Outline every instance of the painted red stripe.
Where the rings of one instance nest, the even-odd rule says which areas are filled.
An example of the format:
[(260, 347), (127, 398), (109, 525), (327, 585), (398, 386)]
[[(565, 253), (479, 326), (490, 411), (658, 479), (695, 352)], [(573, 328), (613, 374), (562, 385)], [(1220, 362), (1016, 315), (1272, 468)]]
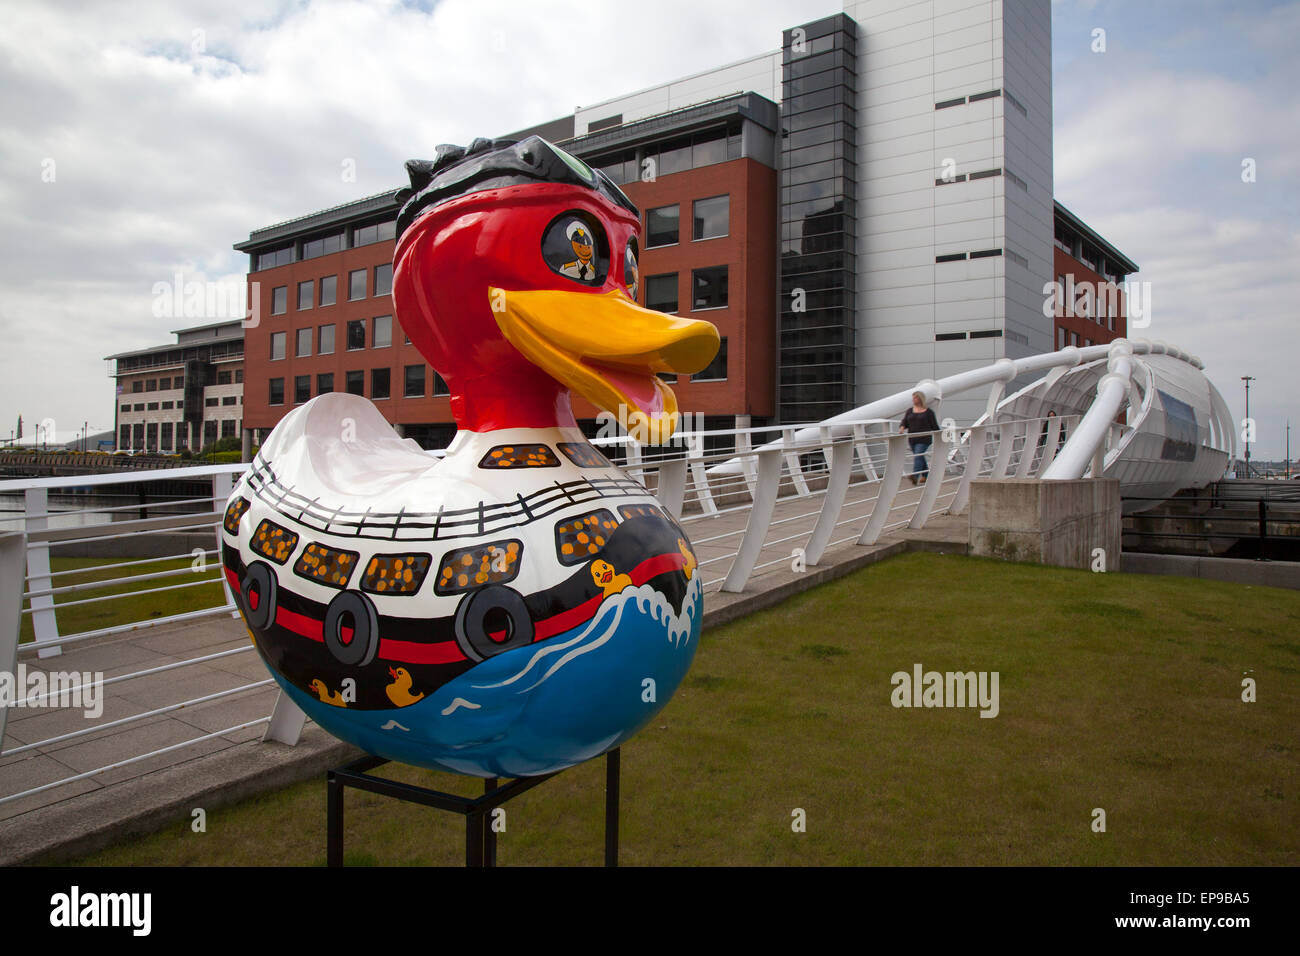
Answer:
[(231, 588), (238, 592), (239, 590), (239, 580), (237, 574), (231, 568), (223, 566), (226, 578)]
[(660, 555), (646, 559), (633, 570), (630, 575), (634, 585), (639, 586), (657, 575), (681, 569), (685, 566), (685, 557), (679, 552)]
[(596, 595), (583, 603), (570, 609), (538, 622), (535, 626), (535, 632), (534, 641), (540, 641), (581, 625), (593, 617), (603, 598), (603, 595)]
[(453, 663), (465, 660), (465, 656), (454, 641), (429, 644), (391, 639), (381, 639), (378, 651), (378, 657), (383, 659), (401, 663), (424, 664), (434, 664)]
[(277, 608), (276, 617), (277, 624), (300, 635), (319, 642), (323, 642), (323, 623), (301, 614), (289, 610), (281, 606)]

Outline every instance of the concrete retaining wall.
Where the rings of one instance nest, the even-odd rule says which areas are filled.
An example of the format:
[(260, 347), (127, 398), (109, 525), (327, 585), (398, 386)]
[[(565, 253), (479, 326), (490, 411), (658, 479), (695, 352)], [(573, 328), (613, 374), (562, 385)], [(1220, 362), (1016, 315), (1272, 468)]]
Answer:
[(970, 511), (970, 554), (1088, 570), (1094, 565), (1094, 549), (1104, 549), (1105, 571), (1120, 571), (1121, 511), (1119, 481), (1105, 478), (1052, 481), (1033, 479), (977, 479), (971, 482)]

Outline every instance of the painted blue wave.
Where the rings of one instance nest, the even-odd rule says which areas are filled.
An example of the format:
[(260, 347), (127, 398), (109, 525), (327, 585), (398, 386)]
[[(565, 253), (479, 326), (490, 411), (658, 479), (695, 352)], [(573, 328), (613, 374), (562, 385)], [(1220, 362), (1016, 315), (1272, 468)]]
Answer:
[[(347, 711), (327, 705), (282, 682), (299, 706), (329, 732), (374, 754), (408, 763), (479, 776), (520, 776), (552, 772), (588, 760), (626, 741), (659, 712), (675, 692), (689, 668), (699, 642), (703, 602), (700, 574), (693, 576), (678, 616), (661, 593), (648, 586), (632, 587), (603, 601), (591, 621), (539, 644), (506, 652), (481, 663), (412, 706), (378, 711)], [(653, 681), (654, 700), (649, 697), (647, 681)]]

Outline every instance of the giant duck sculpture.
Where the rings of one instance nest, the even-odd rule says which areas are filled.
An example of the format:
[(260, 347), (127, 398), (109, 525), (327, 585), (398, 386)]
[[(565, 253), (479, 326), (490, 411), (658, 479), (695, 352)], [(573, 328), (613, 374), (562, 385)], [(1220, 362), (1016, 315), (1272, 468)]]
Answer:
[(459, 432), (440, 461), (396, 434), (371, 402), (353, 394), (324, 394), (289, 412), (275, 428), (234, 490), (223, 517), (223, 567), (256, 648), (284, 692), (327, 731), (380, 757), (480, 776), (536, 775), (562, 769), (619, 746), (663, 708), (686, 674), (699, 641), (703, 587), (688, 536), (644, 486), (625, 475), (584, 439), (571, 411), (571, 391), (616, 414), (640, 433), (667, 438), (677, 421), (676, 398), (657, 372), (699, 372), (720, 345), (715, 326), (636, 306), (639, 213), (609, 178), (536, 136), (521, 142), (476, 140), (469, 148), (440, 147), (434, 160), (407, 163), (411, 186), (399, 192), (393, 299), (400, 326), (447, 383)]

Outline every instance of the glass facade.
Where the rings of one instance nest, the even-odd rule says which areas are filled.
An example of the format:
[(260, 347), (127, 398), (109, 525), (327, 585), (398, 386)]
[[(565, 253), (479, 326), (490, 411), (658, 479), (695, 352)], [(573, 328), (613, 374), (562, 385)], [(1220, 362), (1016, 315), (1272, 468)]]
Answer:
[(814, 422), (850, 409), (854, 406), (856, 180), (856, 23), (842, 13), (783, 33), (782, 65), (781, 234), (781, 277), (778, 408), (782, 423)]

